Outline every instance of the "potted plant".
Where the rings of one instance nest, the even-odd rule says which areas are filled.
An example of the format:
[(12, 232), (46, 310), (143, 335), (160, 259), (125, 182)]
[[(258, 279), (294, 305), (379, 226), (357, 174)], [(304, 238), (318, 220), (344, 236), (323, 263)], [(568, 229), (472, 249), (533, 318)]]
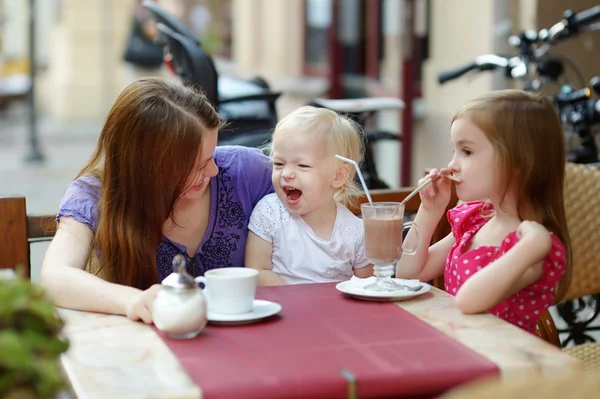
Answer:
[(54, 304), (46, 298), (40, 286), (32, 283), (19, 272), (11, 275), (5, 270), (0, 270), (0, 321), (0, 398), (54, 398), (66, 385), (59, 364), (59, 356), (68, 349), (68, 343), (61, 334), (63, 322), (56, 314)]

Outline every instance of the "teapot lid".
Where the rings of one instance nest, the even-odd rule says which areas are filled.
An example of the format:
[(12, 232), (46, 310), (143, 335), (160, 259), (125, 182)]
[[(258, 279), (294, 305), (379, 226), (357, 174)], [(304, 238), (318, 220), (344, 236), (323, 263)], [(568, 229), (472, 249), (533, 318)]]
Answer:
[(192, 289), (197, 288), (197, 284), (193, 277), (185, 270), (186, 261), (183, 255), (179, 254), (173, 258), (172, 264), (173, 268), (173, 272), (162, 281), (162, 285), (167, 287), (181, 290), (186, 289)]

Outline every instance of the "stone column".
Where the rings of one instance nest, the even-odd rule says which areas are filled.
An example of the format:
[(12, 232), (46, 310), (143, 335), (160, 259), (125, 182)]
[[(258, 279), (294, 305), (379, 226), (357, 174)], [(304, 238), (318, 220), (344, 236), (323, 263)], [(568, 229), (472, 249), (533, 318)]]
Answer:
[(302, 0), (255, 0), (251, 1), (241, 0), (232, 0), (233, 24), (233, 58), (236, 64), (236, 74), (247, 77), (259, 74), (269, 80), (286, 77), (296, 77), (301, 75), (303, 66), (303, 50), (304, 46), (303, 27), (304, 21)]
[(465, 102), (493, 89), (499, 88), (494, 85), (499, 83), (489, 71), (463, 77), (442, 86), (437, 82), (437, 74), (442, 70), (465, 65), (479, 55), (499, 52), (498, 43), (506, 43), (507, 33), (499, 28), (510, 13), (502, 9), (503, 4), (507, 7), (508, 3), (502, 0), (454, 0), (450, 1), (440, 0), (431, 0), (430, 35), (430, 56), (424, 67), (424, 84), (423, 91), (427, 118), (414, 124), (413, 140), (412, 183), (416, 182), (423, 174), (425, 167), (443, 167), (451, 160), (451, 147), (449, 133), (451, 119), (458, 107)]
[(62, 7), (59, 13), (60, 17), (53, 30), (49, 60), (47, 99), (48, 114), (59, 122), (85, 121), (98, 121), (104, 117), (115, 98), (122, 88), (122, 55), (131, 24), (131, 11), (134, 0), (62, 0)]

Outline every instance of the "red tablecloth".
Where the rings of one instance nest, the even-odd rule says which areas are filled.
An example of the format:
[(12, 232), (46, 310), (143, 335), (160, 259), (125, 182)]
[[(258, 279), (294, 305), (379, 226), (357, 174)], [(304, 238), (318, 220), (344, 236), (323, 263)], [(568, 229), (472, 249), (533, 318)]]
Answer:
[(197, 338), (190, 340), (170, 340), (161, 335), (188, 374), (202, 390), (204, 398), (347, 398), (349, 386), (342, 370), (346, 371), (355, 377), (358, 397), (407, 397), (438, 394), (463, 382), (500, 372), (493, 363), (400, 308), (392, 303), (366, 302), (345, 297), (335, 289), (335, 284), (311, 284), (302, 285), (258, 288), (257, 298), (278, 302), (283, 308), (280, 314), (257, 324), (242, 326), (207, 326)]

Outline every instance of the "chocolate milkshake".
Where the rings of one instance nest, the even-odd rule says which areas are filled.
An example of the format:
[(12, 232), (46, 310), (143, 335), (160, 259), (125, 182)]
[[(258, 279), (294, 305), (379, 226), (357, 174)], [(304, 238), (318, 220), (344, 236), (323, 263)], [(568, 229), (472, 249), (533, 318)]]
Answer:
[(364, 219), (365, 239), (365, 249), (367, 259), (375, 265), (388, 265), (393, 264), (400, 260), (402, 253), (403, 218), (401, 217), (388, 218), (368, 217)]

